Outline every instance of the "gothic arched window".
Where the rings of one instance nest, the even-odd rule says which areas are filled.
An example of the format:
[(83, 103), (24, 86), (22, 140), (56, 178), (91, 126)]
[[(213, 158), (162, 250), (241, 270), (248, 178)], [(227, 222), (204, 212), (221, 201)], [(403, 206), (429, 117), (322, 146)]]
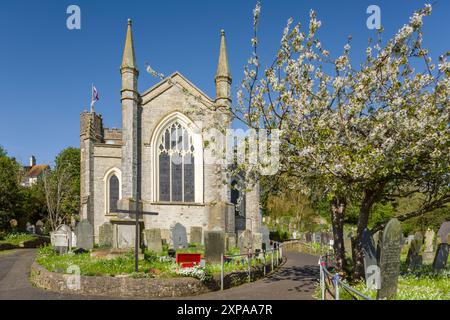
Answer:
[(118, 202), (120, 198), (120, 189), (119, 191), (120, 186), (118, 177), (114, 174), (110, 176), (109, 181), (109, 212), (113, 213), (118, 211)]
[(187, 128), (183, 126), (180, 122), (176, 121), (169, 124), (162, 132), (158, 138), (157, 149), (159, 165), (159, 201), (168, 202), (195, 202), (195, 151), (192, 136)]

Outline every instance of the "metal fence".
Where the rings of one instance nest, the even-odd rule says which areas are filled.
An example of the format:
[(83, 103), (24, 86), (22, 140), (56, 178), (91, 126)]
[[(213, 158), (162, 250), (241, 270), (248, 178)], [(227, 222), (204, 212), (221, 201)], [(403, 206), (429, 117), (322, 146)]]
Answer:
[(327, 292), (332, 296), (334, 300), (340, 300), (341, 290), (345, 290), (354, 300), (358, 300), (357, 296), (365, 300), (373, 300), (371, 298), (358, 291), (350, 286), (342, 279), (338, 273), (332, 274), (329, 269), (334, 268), (334, 255), (327, 254), (319, 258), (320, 275), (320, 279), (321, 299), (326, 301), (326, 294)]
[(264, 276), (268, 273), (267, 268), (268, 264), (267, 257), (270, 253), (270, 269), (269, 273), (279, 266), (282, 261), (283, 257), (283, 243), (274, 242), (272, 249), (264, 250), (260, 252), (254, 253), (250, 251), (246, 254), (227, 255), (221, 254), (221, 290), (224, 290), (225, 263), (242, 264), (247, 264), (248, 279), (248, 283), (252, 281), (251, 273), (252, 269), (253, 261), (257, 261), (259, 263), (263, 265), (263, 272)]

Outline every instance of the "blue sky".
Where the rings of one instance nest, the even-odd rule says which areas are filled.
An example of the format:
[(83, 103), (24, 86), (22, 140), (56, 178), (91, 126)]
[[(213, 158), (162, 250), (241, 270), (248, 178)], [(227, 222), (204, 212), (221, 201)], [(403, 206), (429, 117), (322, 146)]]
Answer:
[[(252, 34), (252, 10), (255, 4), (253, 0), (241, 0), (139, 1), (135, 0), (121, 1), (92, 0), (84, 1), (43, 0), (39, 1), (4, 1), (0, 2), (0, 38), (2, 42), (0, 53), (0, 90), (1, 96), (0, 143), (10, 155), (25, 163), (31, 154), (36, 155), (39, 163), (52, 163), (57, 153), (67, 146), (79, 146), (79, 113), (89, 107), (91, 83), (95, 83), (102, 99), (96, 105), (96, 111), (102, 114), (107, 127), (121, 127), (120, 90), (120, 66), (128, 17), (132, 18), (137, 60), (140, 71), (139, 88), (142, 92), (158, 81), (145, 72), (145, 62), (166, 75), (178, 70), (210, 96), (214, 97), (214, 77), (218, 56), (220, 29), (226, 29), (230, 65), (235, 89), (242, 77), (242, 70), (250, 54), (250, 41)], [(362, 58), (369, 38), (375, 36), (375, 31), (366, 28), (366, 8), (373, 3), (380, 6), (386, 38), (394, 34), (407, 20), (413, 11), (423, 6), (427, 1), (413, 0), (377, 1), (373, 0), (263, 0), (260, 33), (260, 52), (264, 61), (269, 61), (278, 46), (281, 33), (289, 16), (307, 25), (309, 9), (315, 9), (322, 24), (320, 35), (322, 44), (335, 56), (339, 54), (349, 35), (353, 36), (352, 47), (355, 62)], [(435, 58), (450, 49), (450, 18), (450, 0), (440, 0), (435, 4), (432, 16), (425, 19), (425, 44)], [(66, 29), (67, 7), (76, 3), (81, 9), (81, 30)]]

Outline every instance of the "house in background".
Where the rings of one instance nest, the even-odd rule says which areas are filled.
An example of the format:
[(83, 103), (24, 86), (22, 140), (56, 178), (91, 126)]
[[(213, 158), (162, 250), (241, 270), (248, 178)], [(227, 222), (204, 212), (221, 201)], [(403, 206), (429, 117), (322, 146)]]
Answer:
[(45, 170), (49, 168), (49, 165), (43, 164), (36, 164), (36, 160), (35, 156), (31, 156), (29, 160), (29, 165), (27, 166), (23, 166), (24, 173), (25, 173), (23, 178), (22, 185), (22, 186), (27, 187), (29, 187), (36, 183), (42, 176)]

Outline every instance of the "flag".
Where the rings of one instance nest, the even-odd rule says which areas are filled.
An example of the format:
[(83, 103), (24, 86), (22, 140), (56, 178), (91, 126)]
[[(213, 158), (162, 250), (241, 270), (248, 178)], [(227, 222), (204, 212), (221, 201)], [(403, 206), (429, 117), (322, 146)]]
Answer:
[(93, 110), (93, 107), (95, 103), (96, 102), (100, 100), (98, 91), (97, 90), (95, 86), (93, 84), (92, 89), (92, 93), (91, 106), (91, 110)]

